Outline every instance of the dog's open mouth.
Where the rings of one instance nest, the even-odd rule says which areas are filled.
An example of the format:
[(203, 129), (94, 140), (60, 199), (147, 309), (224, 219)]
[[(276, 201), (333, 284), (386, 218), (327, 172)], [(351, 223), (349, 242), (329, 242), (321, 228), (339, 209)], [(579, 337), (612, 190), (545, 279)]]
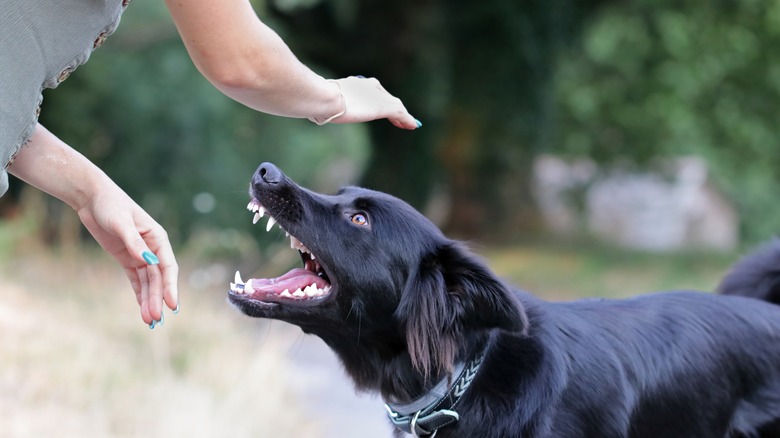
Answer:
[[(242, 298), (269, 304), (290, 304), (307, 305), (316, 304), (329, 295), (331, 286), (330, 281), (324, 269), (313, 253), (297, 238), (288, 232), (279, 224), (289, 238), (291, 248), (299, 251), (303, 262), (303, 267), (293, 269), (280, 277), (272, 278), (255, 278), (243, 281), (239, 272), (236, 272), (234, 282), (230, 283), (230, 292)], [(266, 210), (257, 199), (252, 199), (247, 207), (249, 211), (254, 213), (253, 223), (255, 224), (266, 214)], [(266, 231), (270, 231), (277, 221), (268, 214), (268, 222), (266, 226)]]

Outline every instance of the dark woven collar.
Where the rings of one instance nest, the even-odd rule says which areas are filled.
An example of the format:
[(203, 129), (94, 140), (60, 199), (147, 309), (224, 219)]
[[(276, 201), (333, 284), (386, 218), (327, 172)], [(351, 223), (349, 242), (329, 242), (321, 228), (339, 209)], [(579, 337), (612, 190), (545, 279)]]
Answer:
[[(439, 381), (435, 387), (410, 403), (404, 404), (389, 402), (385, 404), (391, 422), (399, 429), (416, 437), (433, 437), (439, 429), (458, 421), (459, 415), (455, 409), (458, 402), (474, 378), (484, 358), (484, 351), (467, 363), (459, 363), (452, 375), (458, 376), (452, 380), (449, 375)], [(449, 382), (453, 382), (452, 387)]]

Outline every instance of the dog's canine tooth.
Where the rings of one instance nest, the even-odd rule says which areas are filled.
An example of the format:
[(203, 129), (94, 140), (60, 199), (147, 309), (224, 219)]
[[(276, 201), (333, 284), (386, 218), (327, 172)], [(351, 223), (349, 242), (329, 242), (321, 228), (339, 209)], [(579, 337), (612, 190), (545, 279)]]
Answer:
[(255, 214), (252, 221), (253, 225), (257, 223), (262, 216), (260, 213), (255, 213)]
[(236, 271), (234, 281), (236, 284), (240, 284), (243, 285), (244, 283), (244, 281), (242, 279), (239, 271)]
[(267, 232), (270, 231), (273, 226), (276, 222), (273, 217), (271, 217), (269, 216), (268, 222), (266, 226), (266, 230)]

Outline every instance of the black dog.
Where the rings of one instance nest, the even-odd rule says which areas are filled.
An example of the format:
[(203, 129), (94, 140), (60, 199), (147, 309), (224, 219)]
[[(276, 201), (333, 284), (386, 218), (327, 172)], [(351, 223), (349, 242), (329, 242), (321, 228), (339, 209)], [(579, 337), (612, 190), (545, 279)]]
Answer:
[[(780, 437), (780, 307), (752, 298), (691, 292), (660, 293), (622, 300), (585, 300), (566, 303), (549, 303), (507, 286), (460, 244), (448, 239), (428, 220), (404, 202), (389, 195), (351, 186), (332, 196), (319, 195), (296, 185), (272, 164), (263, 164), (252, 177), (250, 210), (255, 212), (255, 222), (265, 213), (291, 235), (292, 246), (300, 251), (304, 266), (275, 279), (236, 280), (229, 294), (230, 301), (248, 316), (285, 320), (322, 339), (335, 351), (358, 388), (382, 393), (391, 421), (401, 430), (418, 436), (461, 437), (645, 437), (649, 438)], [(776, 294), (780, 291), (780, 244), (776, 244), (740, 264), (724, 283), (725, 292)]]

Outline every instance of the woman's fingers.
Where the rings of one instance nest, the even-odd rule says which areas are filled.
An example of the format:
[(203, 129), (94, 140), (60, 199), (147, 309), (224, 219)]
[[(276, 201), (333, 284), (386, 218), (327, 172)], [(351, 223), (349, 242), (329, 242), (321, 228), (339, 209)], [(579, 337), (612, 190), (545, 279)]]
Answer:
[(156, 319), (151, 315), (150, 308), (149, 285), (146, 267), (144, 266), (136, 269), (140, 285), (140, 308), (143, 321), (151, 326)]
[(164, 240), (165, 244), (160, 245), (156, 247), (156, 251), (159, 261), (158, 267), (160, 271), (160, 281), (162, 293), (162, 298), (169, 309), (177, 311), (179, 307), (178, 286), (178, 273), (179, 269), (172, 249), (166, 237)]
[[(119, 230), (120, 238), (123, 242), (128, 253), (139, 262), (140, 267), (136, 269), (142, 292), (142, 299), (147, 300), (142, 303), (142, 316), (147, 323), (159, 323), (163, 317), (163, 302), (172, 310), (176, 310), (178, 306), (178, 291), (177, 287), (178, 275), (178, 266), (167, 236), (164, 230), (155, 223), (142, 235), (136, 228), (124, 228)], [(145, 318), (148, 313), (149, 319)]]
[(336, 80), (346, 103), (346, 112), (341, 116), (334, 119), (332, 123), (351, 123), (382, 119), (388, 119), (395, 127), (411, 130), (419, 128), (423, 125), (409, 113), (400, 99), (387, 92), (378, 80), (374, 78), (366, 78), (358, 76), (352, 76), (347, 78)]

